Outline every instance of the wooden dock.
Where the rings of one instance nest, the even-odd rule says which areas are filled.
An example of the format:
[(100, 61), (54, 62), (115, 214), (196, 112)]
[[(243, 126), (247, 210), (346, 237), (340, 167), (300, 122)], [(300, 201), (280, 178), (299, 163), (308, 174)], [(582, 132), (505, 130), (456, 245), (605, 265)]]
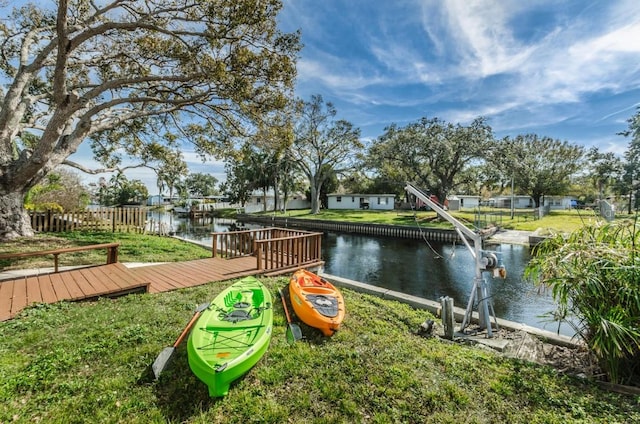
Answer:
[(217, 258), (212, 258), (181, 262), (138, 267), (129, 269), (136, 277), (149, 282), (149, 293), (156, 293), (178, 289), (192, 287), (216, 281), (222, 281), (246, 276), (259, 274), (256, 257), (247, 256), (228, 260)]
[(81, 268), (55, 273), (25, 276), (0, 282), (0, 322), (11, 318), (28, 306), (35, 303), (53, 303), (63, 300), (69, 300), (73, 301), (91, 299), (102, 297), (117, 296), (139, 291), (146, 292), (149, 288), (149, 282), (140, 279), (121, 263), (113, 263), (105, 265)]
[[(290, 267), (279, 270), (258, 270), (256, 257), (248, 256), (231, 259), (212, 258), (189, 261), (141, 266), (129, 269), (121, 263), (117, 263), (81, 268), (53, 273), (21, 277), (0, 282), (0, 321), (11, 319), (29, 305), (36, 303), (53, 303), (64, 300), (69, 301), (91, 300), (101, 297), (115, 297), (135, 292), (157, 293), (206, 284), (212, 282), (234, 279), (250, 275), (266, 275), (273, 276), (291, 272)], [(304, 265), (310, 267), (323, 265), (321, 260)]]
[[(30, 275), (0, 281), (0, 321), (11, 319), (28, 306), (39, 303), (53, 303), (64, 300), (75, 301), (119, 296), (135, 292), (157, 293), (252, 275), (274, 276), (291, 272), (300, 267), (314, 268), (323, 265), (320, 255), (319, 236), (296, 232), (289, 237), (283, 237), (283, 230), (270, 229), (269, 233), (258, 229), (261, 239), (253, 242), (252, 255), (242, 251), (239, 246), (247, 245), (231, 238), (236, 237), (240, 240), (246, 239), (246, 231), (236, 235), (225, 233), (223, 247), (224, 258), (218, 257), (219, 249), (214, 250), (216, 257), (189, 261), (158, 264), (129, 268), (121, 263), (112, 261), (118, 256), (114, 253), (115, 245), (98, 245), (54, 251), (57, 271), (57, 254), (83, 249), (107, 248), (109, 253), (106, 265), (92, 266), (63, 271)], [(5, 254), (4, 257), (34, 256), (39, 253)]]

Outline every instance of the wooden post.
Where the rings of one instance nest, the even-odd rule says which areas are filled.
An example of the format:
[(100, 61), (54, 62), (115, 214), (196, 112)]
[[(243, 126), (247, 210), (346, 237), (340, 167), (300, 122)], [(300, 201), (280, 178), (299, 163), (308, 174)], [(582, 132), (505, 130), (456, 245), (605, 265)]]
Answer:
[(118, 245), (114, 246), (112, 246), (108, 247), (107, 260), (107, 264), (117, 263), (118, 259)]
[(455, 322), (454, 317), (454, 306), (453, 299), (447, 296), (440, 299), (442, 307), (442, 321), (444, 329), (444, 337), (449, 340), (453, 340), (454, 336), (454, 326)]
[(212, 234), (212, 256), (213, 258), (217, 257), (217, 236), (214, 232), (214, 234)]
[(262, 264), (262, 243), (258, 243), (256, 247), (257, 247), (256, 253), (257, 257), (257, 267), (258, 271), (261, 271), (263, 269)]

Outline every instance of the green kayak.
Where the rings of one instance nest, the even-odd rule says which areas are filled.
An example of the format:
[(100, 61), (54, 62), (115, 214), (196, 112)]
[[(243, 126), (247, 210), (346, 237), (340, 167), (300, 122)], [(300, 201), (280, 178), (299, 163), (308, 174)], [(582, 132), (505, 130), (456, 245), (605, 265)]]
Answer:
[(225, 396), (228, 392), (230, 384), (250, 370), (266, 352), (271, 339), (273, 319), (272, 296), (265, 286), (253, 277), (246, 277), (222, 291), (201, 314), (188, 339), (188, 362), (193, 373), (208, 386), (210, 397)]

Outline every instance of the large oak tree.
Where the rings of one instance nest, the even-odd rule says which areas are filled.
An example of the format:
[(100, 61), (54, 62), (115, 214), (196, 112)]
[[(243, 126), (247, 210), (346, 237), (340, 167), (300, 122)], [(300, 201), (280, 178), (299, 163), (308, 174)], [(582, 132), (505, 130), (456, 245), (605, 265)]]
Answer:
[(481, 116), (468, 125), (454, 124), (435, 118), (424, 118), (400, 128), (395, 123), (385, 129), (385, 133), (373, 142), (369, 150), (365, 162), (367, 167), (375, 172), (381, 178), (401, 189), (409, 181), (413, 182), (427, 190), (443, 202), (452, 191), (462, 182), (461, 177), (468, 168), (481, 162), (486, 153), (491, 150), (494, 140), (491, 128)]
[(561, 195), (566, 193), (570, 186), (570, 177), (580, 170), (583, 164), (584, 147), (544, 136), (540, 136), (533, 134), (526, 134), (502, 139), (495, 151), (493, 162), (496, 167), (500, 167), (506, 177), (514, 179), (514, 184), (521, 192), (529, 194), (534, 201), (536, 208), (540, 207), (541, 199), (544, 195)]
[(88, 172), (98, 172), (67, 160), (85, 140), (89, 140), (97, 160), (107, 169), (122, 169), (122, 158), (135, 157), (143, 164), (162, 158), (162, 144), (169, 134), (194, 143), (196, 151), (204, 155), (217, 153), (228, 141), (258, 130), (270, 116), (288, 105), (295, 76), (295, 57), (299, 48), (299, 33), (283, 34), (277, 28), (276, 17), (282, 5), (280, 0), (60, 0), (48, 3), (51, 8), (30, 4), (14, 10), (10, 18), (0, 23), (0, 79), (4, 84), (0, 98), (0, 239), (33, 234), (23, 208), (23, 195), (59, 164), (66, 163)]

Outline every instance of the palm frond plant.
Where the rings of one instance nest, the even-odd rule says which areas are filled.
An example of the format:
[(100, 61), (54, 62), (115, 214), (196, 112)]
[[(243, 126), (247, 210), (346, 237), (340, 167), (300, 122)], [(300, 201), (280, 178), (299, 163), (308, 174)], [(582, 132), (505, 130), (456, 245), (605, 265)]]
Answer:
[(557, 304), (556, 317), (569, 323), (595, 356), (611, 382), (626, 384), (640, 384), (640, 223), (637, 216), (632, 220), (586, 226), (569, 234), (557, 234), (535, 248), (532, 258), (524, 274), (542, 287), (550, 289)]

